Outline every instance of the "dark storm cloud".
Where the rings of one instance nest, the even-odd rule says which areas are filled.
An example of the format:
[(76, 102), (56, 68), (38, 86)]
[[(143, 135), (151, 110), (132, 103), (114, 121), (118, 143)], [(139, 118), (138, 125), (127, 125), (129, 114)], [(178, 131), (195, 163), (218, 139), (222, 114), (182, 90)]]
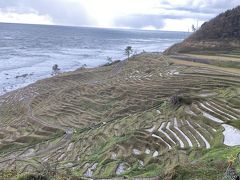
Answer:
[(69, 25), (88, 25), (90, 26), (94, 24), (94, 20), (90, 19), (85, 10), (81, 5), (80, 3), (69, 2), (61, 0), (43, 0), (39, 1), (35, 0), (8, 0), (4, 1), (0, 0), (0, 6), (1, 10), (11, 9), (11, 11), (13, 11), (17, 13), (24, 13), (33, 12), (33, 11), (41, 15), (48, 15), (52, 18), (54, 23), (56, 24)]
[(116, 26), (125, 27), (137, 28), (141, 28), (149, 26), (152, 26), (159, 29), (164, 27), (164, 23), (163, 18), (155, 15), (133, 15), (131, 16), (127, 16), (119, 18), (115, 20), (115, 24)]

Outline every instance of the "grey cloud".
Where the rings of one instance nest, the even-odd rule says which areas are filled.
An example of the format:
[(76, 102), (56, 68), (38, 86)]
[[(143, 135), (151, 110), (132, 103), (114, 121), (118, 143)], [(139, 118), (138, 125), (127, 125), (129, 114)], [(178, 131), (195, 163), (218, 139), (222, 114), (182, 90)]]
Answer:
[(189, 0), (186, 5), (179, 6), (174, 6), (174, 4), (172, 4), (167, 0), (163, 0), (165, 1), (161, 1), (162, 6), (156, 7), (160, 12), (162, 9), (167, 10), (173, 10), (178, 12), (180, 17), (182, 15), (180, 14), (188, 13), (193, 15), (191, 16), (202, 20), (207, 20), (228, 9), (230, 9), (235, 7), (238, 5), (240, 5), (239, 0), (193, 0)]
[[(114, 21), (115, 26), (124, 26), (136, 28), (141, 28), (147, 26), (153, 26), (157, 28), (162, 28), (164, 25), (164, 19), (182, 19), (189, 18), (201, 20), (206, 21), (212, 18), (218, 14), (226, 10), (234, 7), (240, 4), (238, 0), (188, 0), (185, 6), (175, 5), (168, 0), (159, 0), (160, 6), (155, 8), (159, 11), (159, 15), (148, 15), (144, 14), (138, 15), (139, 14), (124, 17), (120, 17)], [(9, 8), (19, 13), (25, 13), (35, 11), (41, 15), (46, 15), (50, 16), (55, 24), (70, 25), (88, 26), (92, 26), (96, 25), (96, 22), (88, 16), (86, 11), (80, 3), (69, 2), (68, 0), (0, 0), (0, 10), (5, 10)]]
[(137, 28), (141, 28), (149, 26), (152, 26), (158, 28), (162, 28), (164, 27), (164, 23), (163, 18), (162, 20), (159, 16), (151, 15), (130, 15), (132, 16), (127, 16), (121, 17), (115, 20), (115, 25), (117, 26), (126, 27)]
[(81, 5), (80, 3), (69, 2), (65, 1), (57, 0), (40, 0), (42, 1), (34, 0), (10, 0), (6, 1), (0, 1), (0, 7), (2, 10), (7, 9), (12, 9), (17, 12), (20, 13), (25, 12), (23, 13), (35, 11), (39, 14), (44, 15), (48, 15), (53, 19), (54, 23), (64, 25), (75, 25), (84, 26), (82, 25), (91, 26), (95, 24), (94, 20), (90, 19), (85, 10)]
[(184, 14), (186, 15), (180, 14), (176, 14), (170, 15), (172, 14), (166, 15), (139, 15), (124, 16), (119, 18), (115, 20), (114, 25), (117, 26), (126, 27), (137, 28), (141, 28), (149, 26), (152, 26), (158, 29), (163, 28), (165, 24), (164, 21), (166, 19), (182, 19), (191, 18), (195, 18), (195, 15), (198, 16), (197, 20), (205, 20), (209, 17), (205, 14), (197, 14), (191, 13), (193, 14)]
[(210, 19), (214, 17), (218, 14), (227, 10), (235, 7), (240, 4), (238, 0), (190, 0), (186, 1), (185, 5), (176, 5), (172, 4), (169, 0), (161, 0), (160, 4), (162, 4), (158, 7), (155, 7), (155, 10), (158, 10), (160, 14), (162, 13), (162, 11), (168, 12), (168, 15), (161, 15), (159, 16), (162, 16), (158, 18), (171, 19), (181, 19), (188, 18), (197, 19), (203, 21), (207, 21)]
[(240, 4), (239, 0), (214, 0), (210, 1), (207, 1), (206, 6), (207, 7), (213, 10), (215, 9), (220, 10), (222, 11), (227, 9), (234, 8), (236, 6), (240, 5)]
[(181, 13), (165, 15), (159, 15), (158, 14), (159, 18), (168, 19), (182, 19), (191, 18), (200, 20), (204, 20), (209, 19), (210, 16), (207, 14), (202, 13), (198, 13), (194, 12), (195, 13), (181, 14)]
[(161, 0), (160, 2), (161, 6), (155, 8), (159, 9), (159, 14), (157, 15), (147, 15), (139, 14), (128, 16), (124, 16), (119, 18), (115, 20), (115, 26), (120, 26), (136, 28), (140, 28), (148, 26), (153, 26), (157, 28), (162, 28), (164, 25), (164, 20), (169, 19), (184, 19), (188, 18), (201, 20), (202, 21), (206, 21), (214, 17), (218, 14), (225, 11), (225, 10), (230, 9), (238, 5), (239, 5), (239, 0), (210, 0), (212, 1), (206, 0), (189, 0), (185, 6), (176, 5), (172, 4), (169, 0)]
[(205, 8), (197, 7), (193, 7), (187, 6), (189, 7), (183, 6), (178, 7), (166, 8), (166, 10), (174, 10), (182, 12), (182, 11), (192, 13), (196, 13), (194, 14), (198, 13), (207, 15), (211, 15), (215, 14), (219, 12), (219, 9)]

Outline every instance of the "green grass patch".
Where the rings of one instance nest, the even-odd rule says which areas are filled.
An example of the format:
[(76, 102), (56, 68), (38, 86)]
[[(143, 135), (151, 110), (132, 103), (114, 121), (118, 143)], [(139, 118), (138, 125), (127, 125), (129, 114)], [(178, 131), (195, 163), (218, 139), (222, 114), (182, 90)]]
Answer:
[(131, 137), (131, 134), (128, 134), (120, 136), (115, 136), (111, 138), (105, 143), (100, 145), (99, 148), (96, 149), (94, 153), (94, 154), (98, 153), (96, 154), (100, 154), (111, 148), (112, 146), (118, 143), (123, 142), (127, 140)]
[(140, 165), (137, 161), (136, 163), (132, 165), (130, 169), (123, 174), (122, 176), (130, 178), (133, 177), (153, 177), (158, 176), (162, 173), (163, 169), (163, 165), (155, 163), (150, 164), (146, 166), (140, 166)]
[(103, 177), (109, 177), (114, 176), (115, 172), (115, 168), (116, 169), (118, 165), (117, 161), (112, 161), (114, 162), (109, 163), (106, 165), (105, 166), (104, 172), (102, 174)]
[[(227, 164), (228, 159), (232, 156), (236, 157), (237, 155), (240, 151), (240, 147), (229, 147), (221, 146), (223, 147), (209, 149), (193, 150), (190, 154), (190, 158), (191, 156), (192, 163), (177, 166), (174, 170), (173, 173), (173, 179), (181, 180), (184, 179), (202, 179), (210, 179), (208, 180), (222, 179), (224, 173), (225, 173), (228, 163)], [(234, 162), (234, 166), (239, 173), (240, 171), (240, 162), (236, 161)]]
[(233, 120), (227, 121), (227, 125), (228, 124), (237, 128), (240, 129), (240, 119), (236, 119), (238, 120)]

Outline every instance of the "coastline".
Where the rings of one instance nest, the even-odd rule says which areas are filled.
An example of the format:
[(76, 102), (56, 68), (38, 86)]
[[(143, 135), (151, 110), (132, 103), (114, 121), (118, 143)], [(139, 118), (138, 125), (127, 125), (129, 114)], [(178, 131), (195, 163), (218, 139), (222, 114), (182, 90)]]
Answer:
[(124, 50), (128, 45), (133, 47), (134, 51), (133, 53), (139, 53), (143, 51), (151, 52), (154, 51), (163, 51), (173, 44), (185, 38), (185, 33), (181, 32), (144, 31), (130, 30), (131, 31), (126, 30), (122, 31), (117, 29), (113, 29), (83, 28), (46, 26), (13, 24), (0, 24), (0, 37), (3, 47), (1, 48), (0, 73), (0, 93), (10, 89), (26, 86), (22, 84), (29, 84), (43, 78), (49, 77), (52, 72), (52, 67), (54, 64), (58, 64), (62, 71), (72, 71), (86, 64), (89, 67), (96, 67), (106, 62), (108, 57), (116, 60), (125, 58)]
[[(43, 76), (45, 77), (39, 78), (37, 79), (27, 83), (24, 83), (9, 89), (5, 91), (6, 90), (1, 91), (0, 96), (3, 96), (7, 94), (17, 90), (20, 89), (24, 88), (39, 81), (46, 79), (52, 78), (54, 76), (51, 74), (47, 75)], [(60, 74), (57, 75), (72, 73), (75, 71), (77, 71), (83, 69), (91, 69), (100, 67), (108, 65), (110, 65), (115, 62), (121, 61), (125, 61), (127, 59), (122, 59), (124, 60), (113, 60), (113, 62), (109, 64), (109, 62), (108, 61), (104, 62), (101, 64), (94, 67), (86, 67), (82, 65), (82, 67), (76, 67), (76, 68), (64, 71), (60, 71)], [(23, 78), (23, 82), (24, 80), (24, 78), (31, 78), (31, 73), (29, 74), (23, 74), (19, 75), (19, 78)], [(162, 52), (144, 52), (147, 54), (162, 54)], [(143, 53), (139, 53), (131, 56), (137, 56)], [(27, 75), (26, 77), (22, 77), (20, 76), (25, 76), (23, 75)], [(17, 78), (17, 77), (18, 76), (14, 77)]]
[[(172, 63), (177, 63), (175, 64), (190, 66), (205, 67), (215, 69), (219, 69), (220, 71), (224, 71), (227, 73), (233, 73), (233, 75), (239, 75), (240, 73), (239, 69), (240, 65), (240, 63), (237, 58), (237, 57), (232, 58), (231, 56), (226, 56), (225, 58), (226, 60), (220, 60), (223, 62), (237, 62), (239, 67), (223, 67), (219, 66), (219, 64), (216, 65), (216, 63), (211, 65), (212, 64), (208, 62), (213, 62), (220, 59), (218, 54), (212, 56), (199, 53), (199, 55), (195, 54), (184, 54), (166, 55), (162, 52), (143, 52), (145, 53), (140, 53), (132, 56), (133, 58), (142, 55), (147, 55), (151, 56), (152, 55), (166, 56), (166, 59)], [(127, 59), (122, 59), (124, 60), (114, 60), (110, 63), (106, 61), (106, 62), (101, 64), (94, 67), (78, 67), (72, 70), (64, 71), (59, 74), (54, 76), (51, 73), (50, 75), (37, 80), (18, 87), (12, 89), (4, 93), (0, 94), (0, 97), (3, 96), (7, 95), (13, 92), (26, 88), (31, 85), (36, 83), (39, 81), (46, 80), (55, 77), (60, 77), (65, 75), (77, 73), (78, 71), (86, 69), (93, 69), (100, 68), (106, 66), (110, 66), (115, 63), (127, 61)], [(228, 61), (227, 59), (231, 58)]]

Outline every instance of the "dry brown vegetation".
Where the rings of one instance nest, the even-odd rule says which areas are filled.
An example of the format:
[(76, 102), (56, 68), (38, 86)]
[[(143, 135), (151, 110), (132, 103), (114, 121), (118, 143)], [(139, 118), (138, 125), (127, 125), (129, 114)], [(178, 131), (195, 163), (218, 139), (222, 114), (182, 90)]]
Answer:
[(237, 50), (239, 51), (240, 43), (240, 5), (235, 8), (227, 11), (221, 14), (207, 22), (204, 23), (200, 28), (181, 43), (176, 44), (165, 51), (166, 54), (184, 53), (195, 52), (207, 52), (216, 53), (216, 51), (220, 52), (224, 52), (228, 51)]
[[(225, 123), (236, 121), (240, 118), (240, 77), (238, 73), (230, 73), (218, 69), (180, 64), (170, 63), (168, 59), (159, 54), (149, 54), (145, 53), (134, 57), (127, 61), (118, 62), (112, 65), (89, 69), (81, 69), (40, 81), (25, 88), (12, 92), (0, 97), (0, 171), (15, 170), (20, 174), (27, 173), (38, 173), (53, 176), (61, 173), (73, 177), (91, 177), (100, 178), (121, 176), (132, 177), (162, 177), (170, 179), (177, 176), (179, 167), (184, 168), (189, 165), (194, 166), (199, 166), (198, 161), (210, 149), (227, 147), (223, 143), (223, 128), (220, 123), (213, 120), (208, 116), (219, 119)], [(174, 106), (170, 102), (172, 96), (181, 97), (181, 102)], [(212, 171), (214, 179), (222, 174), (215, 164)], [(209, 177), (207, 173), (203, 176)]]

